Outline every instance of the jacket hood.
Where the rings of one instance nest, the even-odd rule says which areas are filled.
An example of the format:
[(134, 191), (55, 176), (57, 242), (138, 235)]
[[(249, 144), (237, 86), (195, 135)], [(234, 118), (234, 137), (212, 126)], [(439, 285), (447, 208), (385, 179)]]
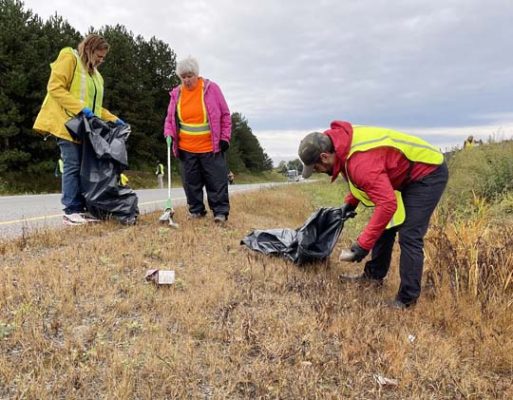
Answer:
[(353, 130), (351, 123), (343, 121), (333, 121), (330, 125), (330, 129), (326, 130), (324, 133), (329, 136), (332, 141), (336, 155), (335, 160), (335, 165), (333, 166), (332, 183), (337, 177), (341, 171), (345, 176), (344, 166), (346, 162), (352, 140)]

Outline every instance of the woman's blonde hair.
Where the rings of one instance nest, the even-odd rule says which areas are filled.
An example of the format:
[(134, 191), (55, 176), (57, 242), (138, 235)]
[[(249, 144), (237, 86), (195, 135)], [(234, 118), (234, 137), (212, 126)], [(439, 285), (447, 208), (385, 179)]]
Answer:
[(95, 67), (93, 63), (95, 58), (94, 55), (97, 50), (109, 50), (109, 45), (104, 37), (96, 34), (88, 34), (82, 41), (78, 46), (78, 51), (81, 59), (90, 74), (94, 73)]

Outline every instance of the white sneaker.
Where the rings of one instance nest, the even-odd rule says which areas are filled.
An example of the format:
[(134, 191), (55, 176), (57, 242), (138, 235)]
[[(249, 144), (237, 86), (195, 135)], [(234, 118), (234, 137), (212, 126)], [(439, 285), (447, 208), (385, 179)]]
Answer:
[(65, 214), (63, 217), (63, 223), (66, 225), (79, 225), (86, 224), (88, 221), (79, 213), (74, 213), (72, 214)]
[(219, 215), (215, 215), (214, 220), (215, 223), (225, 223), (227, 220), (226, 216), (222, 214), (217, 214)]
[(100, 219), (99, 219), (95, 217), (89, 212), (84, 212), (79, 214), (89, 223), (90, 222), (100, 222)]

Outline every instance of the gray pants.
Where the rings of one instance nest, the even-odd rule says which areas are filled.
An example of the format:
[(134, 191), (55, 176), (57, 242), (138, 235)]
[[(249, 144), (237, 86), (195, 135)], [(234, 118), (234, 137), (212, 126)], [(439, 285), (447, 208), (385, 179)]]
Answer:
[(189, 212), (195, 214), (206, 214), (203, 198), (203, 187), (205, 187), (209, 206), (214, 215), (223, 215), (227, 217), (230, 209), (229, 201), (227, 176), (228, 172), (225, 159), (224, 154), (220, 152), (216, 153), (211, 152), (207, 153), (192, 153), (180, 150), (181, 171), (183, 186), (186, 194)]
[(165, 176), (162, 174), (157, 174), (158, 188), (164, 188), (163, 177)]
[(366, 263), (364, 274), (370, 278), (382, 279), (387, 275), (390, 265), (396, 234), (399, 233), (400, 257), (399, 264), (401, 284), (396, 298), (406, 304), (414, 303), (420, 295), (421, 289), (421, 281), (423, 270), (424, 255), (423, 250), (424, 244), (423, 239), (427, 231), (430, 218), (444, 191), (448, 178), (448, 170), (445, 162), (436, 170), (421, 180), (407, 185), (401, 192), (405, 208), (406, 218), (403, 224), (395, 228), (387, 229), (378, 240), (372, 250), (371, 260)]

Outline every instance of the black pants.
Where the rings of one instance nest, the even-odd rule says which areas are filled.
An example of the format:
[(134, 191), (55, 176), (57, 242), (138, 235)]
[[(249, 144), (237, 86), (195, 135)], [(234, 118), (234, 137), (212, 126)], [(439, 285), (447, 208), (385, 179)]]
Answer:
[(407, 185), (401, 192), (405, 207), (406, 217), (403, 224), (395, 228), (387, 229), (378, 240), (372, 250), (371, 260), (365, 264), (365, 275), (375, 279), (382, 279), (387, 275), (390, 265), (395, 237), (399, 232), (400, 258), (400, 275), (401, 281), (399, 290), (396, 298), (406, 304), (414, 303), (420, 295), (424, 256), (423, 250), (424, 244), (423, 239), (427, 231), (430, 218), (444, 191), (448, 178), (448, 170), (445, 162), (432, 173), (420, 180)]
[(209, 206), (214, 215), (223, 215), (228, 216), (230, 207), (229, 203), (227, 169), (225, 158), (222, 152), (215, 153), (211, 152), (207, 153), (192, 153), (180, 150), (181, 174), (190, 214), (206, 214), (205, 206), (203, 200), (203, 187), (205, 187)]

